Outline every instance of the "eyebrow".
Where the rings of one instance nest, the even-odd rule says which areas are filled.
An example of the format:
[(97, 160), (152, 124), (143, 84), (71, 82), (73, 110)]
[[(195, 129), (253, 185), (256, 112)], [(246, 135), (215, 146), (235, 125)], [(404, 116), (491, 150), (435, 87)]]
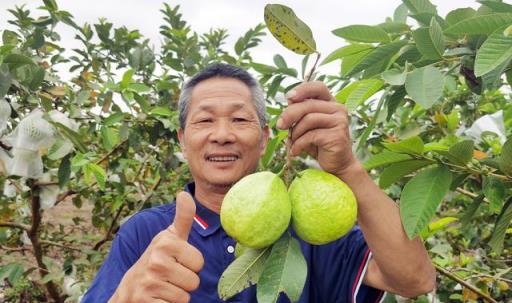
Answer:
[[(198, 111), (205, 111), (212, 112), (213, 110), (212, 111), (213, 106), (209, 104), (203, 104), (199, 106)], [(234, 103), (229, 106), (237, 110), (240, 109), (246, 108), (246, 103), (242, 102), (238, 103)]]

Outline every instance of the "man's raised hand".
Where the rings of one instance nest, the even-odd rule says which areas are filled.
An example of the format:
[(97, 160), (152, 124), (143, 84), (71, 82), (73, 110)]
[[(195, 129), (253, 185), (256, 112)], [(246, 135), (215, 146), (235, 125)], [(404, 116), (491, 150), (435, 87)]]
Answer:
[(195, 213), (195, 204), (192, 197), (187, 192), (180, 192), (176, 199), (176, 211), (174, 222), (166, 229), (157, 234), (140, 258), (126, 273), (113, 296), (109, 302), (167, 302), (178, 303), (190, 301), (190, 292), (194, 290), (199, 286), (200, 280), (198, 274), (204, 263), (203, 254), (196, 248), (187, 242)]

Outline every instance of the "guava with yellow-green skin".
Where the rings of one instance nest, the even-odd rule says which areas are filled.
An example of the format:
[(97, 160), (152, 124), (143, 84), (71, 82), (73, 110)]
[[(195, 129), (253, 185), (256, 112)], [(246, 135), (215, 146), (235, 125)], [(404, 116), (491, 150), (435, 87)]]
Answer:
[(298, 173), (298, 174), (289, 187), (289, 194), (292, 207), (292, 225), (298, 236), (305, 241), (311, 244), (318, 245), (326, 244), (338, 239), (351, 230), (355, 223), (357, 215), (357, 204), (355, 196), (349, 186), (335, 176), (326, 172), (315, 169), (308, 169)]
[(291, 217), (291, 205), (287, 189), (283, 181), (278, 175), (266, 171), (264, 172), (259, 172), (245, 176), (232, 186), (225, 196), (222, 203), (220, 212), (221, 224), (227, 234), (243, 245), (253, 248), (261, 248), (266, 247), (274, 243), (283, 233), (289, 225)]

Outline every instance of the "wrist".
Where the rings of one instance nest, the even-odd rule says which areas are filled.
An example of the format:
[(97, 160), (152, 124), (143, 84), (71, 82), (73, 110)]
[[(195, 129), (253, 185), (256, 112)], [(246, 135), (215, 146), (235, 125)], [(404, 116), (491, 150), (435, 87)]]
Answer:
[(336, 173), (336, 176), (346, 183), (351, 183), (355, 180), (368, 175), (362, 164), (359, 161), (355, 160), (343, 169)]

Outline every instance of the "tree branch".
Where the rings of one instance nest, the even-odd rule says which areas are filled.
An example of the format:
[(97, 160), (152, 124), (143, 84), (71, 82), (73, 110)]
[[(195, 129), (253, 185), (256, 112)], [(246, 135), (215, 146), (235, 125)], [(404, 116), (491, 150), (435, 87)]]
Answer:
[(94, 245), (93, 250), (98, 251), (103, 244), (109, 240), (115, 225), (121, 214), (125, 206), (125, 204), (123, 204), (118, 210), (111, 223), (107, 232), (103, 238)]
[(433, 264), (434, 266), (438, 272), (456, 282), (462, 285), (471, 291), (477, 294), (487, 301), (488, 302), (495, 303), (499, 303), (476, 287), (468, 283), (461, 278), (440, 266), (434, 263)]
[[(32, 183), (30, 192), (31, 200), (32, 220), (32, 224), (28, 232), (28, 236), (32, 244), (33, 253), (35, 257), (37, 264), (39, 268), (39, 272), (42, 278), (50, 272), (43, 261), (43, 252), (41, 243), (39, 237), (39, 228), (41, 223), (40, 200), (40, 188), (34, 183)], [(52, 281), (48, 281), (45, 285), (50, 297), (57, 303), (61, 303), (64, 301), (61, 297), (58, 290), (57, 286)]]
[(19, 229), (28, 233), (30, 230), (30, 226), (18, 223), (10, 222), (0, 222), (0, 227), (6, 227)]

